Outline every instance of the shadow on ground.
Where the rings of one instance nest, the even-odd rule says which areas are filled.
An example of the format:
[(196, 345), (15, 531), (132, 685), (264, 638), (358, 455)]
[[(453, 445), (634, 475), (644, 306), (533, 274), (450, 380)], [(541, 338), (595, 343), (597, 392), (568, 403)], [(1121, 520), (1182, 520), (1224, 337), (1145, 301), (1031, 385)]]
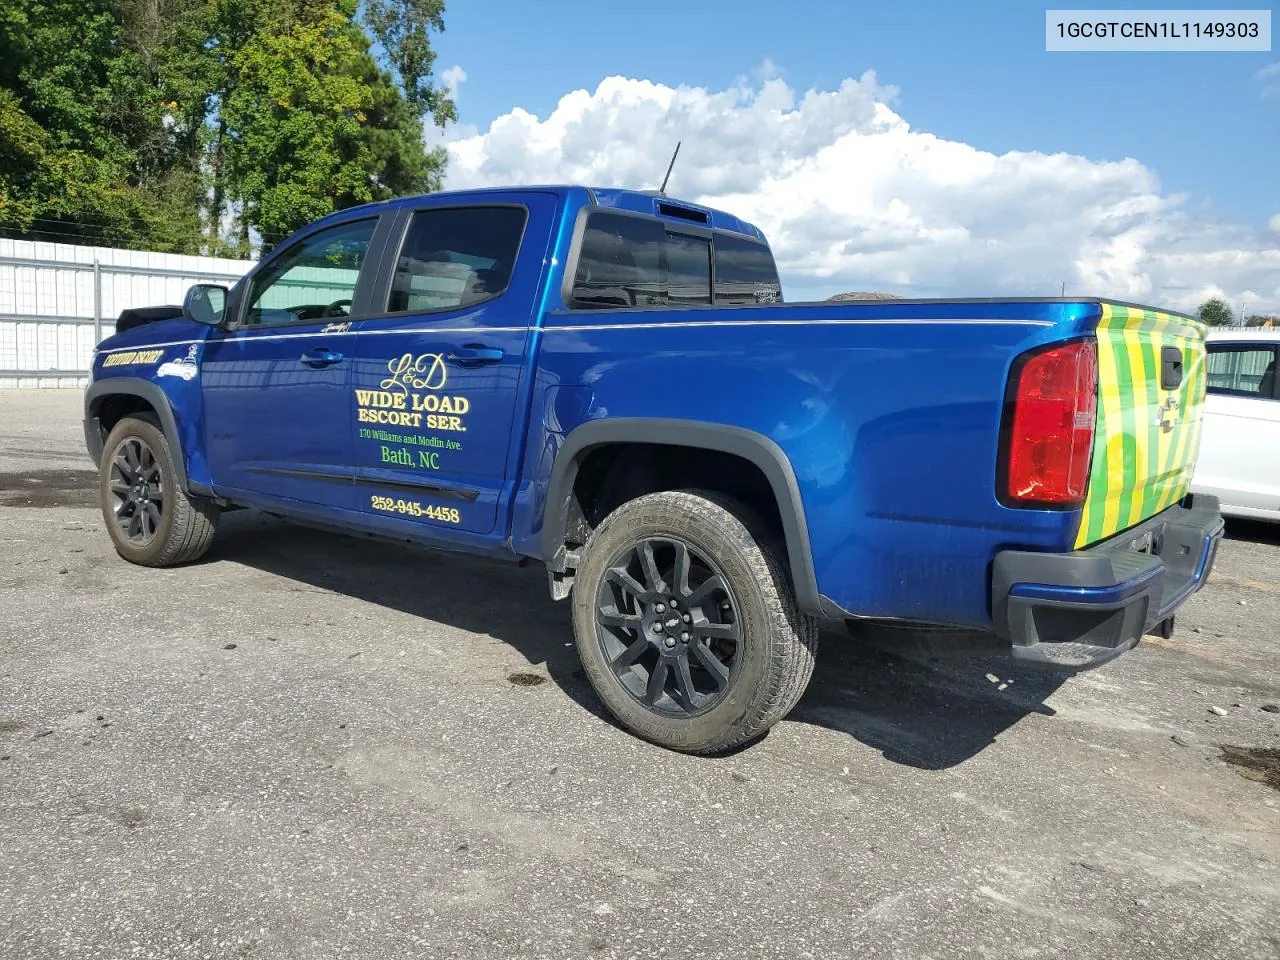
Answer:
[[(246, 511), (226, 514), (209, 560), (236, 562), (324, 590), (336, 592), (473, 633), (490, 636), (515, 648), (530, 664), (544, 664), (549, 676), (571, 699), (596, 716), (611, 721), (586, 680), (573, 647), (569, 604), (550, 600), (543, 568), (536, 564), (522, 566), (446, 552), (424, 550), (313, 530)], [(814, 680), (790, 719), (843, 732), (878, 750), (890, 761), (923, 769), (943, 769), (963, 762), (993, 743), (998, 734), (1031, 713), (1052, 714), (1042, 701), (1064, 681), (1065, 675), (1015, 667), (1008, 658), (976, 655), (930, 658), (872, 647), (840, 633), (824, 635)]]
[(1280, 545), (1280, 523), (1234, 518), (1227, 518), (1225, 535), (1228, 539), (1272, 545)]
[(846, 733), (881, 752), (890, 761), (924, 769), (944, 769), (964, 762), (995, 742), (998, 735), (1031, 714), (1054, 715), (1044, 701), (1065, 682), (1070, 674), (1019, 665), (1007, 655), (957, 650), (949, 655), (929, 655), (915, 649), (901, 650), (885, 642), (874, 645), (838, 632), (824, 634), (815, 677), (791, 718)]

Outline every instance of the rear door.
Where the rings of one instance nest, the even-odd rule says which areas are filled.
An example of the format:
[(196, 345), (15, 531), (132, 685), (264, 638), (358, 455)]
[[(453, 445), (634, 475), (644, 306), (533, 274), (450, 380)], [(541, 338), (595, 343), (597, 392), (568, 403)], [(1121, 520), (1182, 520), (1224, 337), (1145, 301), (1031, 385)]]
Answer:
[(504, 194), (511, 202), (458, 205), (456, 201), (429, 202), (403, 213), (377, 298), (380, 314), (359, 324), (351, 394), (355, 463), (360, 504), (377, 526), (488, 535), (498, 526), (499, 509), (509, 500), (514, 473), (513, 431), (520, 426), (528, 384), (523, 378), (531, 345), (530, 332), (557, 204), (554, 194)]
[(1075, 545), (1083, 547), (1129, 528), (1176, 503), (1188, 491), (1199, 447), (1206, 385), (1205, 326), (1188, 318), (1132, 306), (1103, 303), (1097, 328), (1099, 391), (1094, 447), (1086, 500)]
[(1277, 391), (1277, 348), (1274, 343), (1225, 340), (1208, 343), (1208, 377), (1204, 430), (1194, 484), (1196, 489), (1219, 497), (1225, 507), (1267, 511), (1280, 511), (1280, 395)]

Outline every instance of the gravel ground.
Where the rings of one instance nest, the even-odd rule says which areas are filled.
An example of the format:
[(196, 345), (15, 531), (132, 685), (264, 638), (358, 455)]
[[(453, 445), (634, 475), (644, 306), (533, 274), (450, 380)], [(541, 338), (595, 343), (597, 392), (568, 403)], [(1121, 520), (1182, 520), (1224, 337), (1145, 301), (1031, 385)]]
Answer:
[(609, 723), (575, 664), (567, 606), (549, 600), (542, 571), (319, 534), (241, 511), (228, 516), (208, 560), (179, 570), (147, 571), (117, 559), (103, 530), (80, 433), (78, 391), (2, 391), (0, 404), (0, 957), (522, 958), (527, 957), (1106, 958), (1280, 957), (1280, 792), (1223, 760), (1222, 746), (1280, 748), (1280, 669), (1280, 528), (1232, 526), (1211, 583), (1183, 608), (1172, 640), (1151, 639), (1112, 665), (1070, 678), (1019, 668), (1000, 658), (897, 656), (826, 636), (814, 682), (798, 709), (760, 742), (724, 758), (693, 759), (644, 744)]

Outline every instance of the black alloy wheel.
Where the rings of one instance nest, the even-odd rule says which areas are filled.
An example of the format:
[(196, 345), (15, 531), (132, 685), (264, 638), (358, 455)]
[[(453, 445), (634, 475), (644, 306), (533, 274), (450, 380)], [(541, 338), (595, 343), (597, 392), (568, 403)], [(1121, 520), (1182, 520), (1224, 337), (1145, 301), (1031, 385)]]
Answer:
[(635, 700), (653, 712), (672, 717), (695, 717), (712, 709), (724, 698), (736, 676), (743, 631), (736, 601), (722, 570), (700, 550), (677, 538), (649, 535), (626, 547), (611, 560), (599, 585), (596, 603), (596, 636), (602, 656), (621, 685)]
[(155, 537), (160, 527), (164, 513), (166, 492), (159, 461), (154, 452), (144, 439), (131, 435), (120, 441), (112, 454), (109, 471), (110, 503), (116, 524), (124, 537), (129, 543), (139, 546), (149, 544)]

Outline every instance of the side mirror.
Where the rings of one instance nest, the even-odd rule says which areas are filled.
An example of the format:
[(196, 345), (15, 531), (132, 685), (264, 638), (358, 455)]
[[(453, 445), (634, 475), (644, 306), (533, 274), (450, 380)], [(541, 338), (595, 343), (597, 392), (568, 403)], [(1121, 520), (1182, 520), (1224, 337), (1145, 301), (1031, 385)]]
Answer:
[(182, 307), (183, 316), (197, 323), (216, 327), (222, 322), (229, 292), (225, 286), (210, 284), (197, 284), (190, 287), (185, 296)]

